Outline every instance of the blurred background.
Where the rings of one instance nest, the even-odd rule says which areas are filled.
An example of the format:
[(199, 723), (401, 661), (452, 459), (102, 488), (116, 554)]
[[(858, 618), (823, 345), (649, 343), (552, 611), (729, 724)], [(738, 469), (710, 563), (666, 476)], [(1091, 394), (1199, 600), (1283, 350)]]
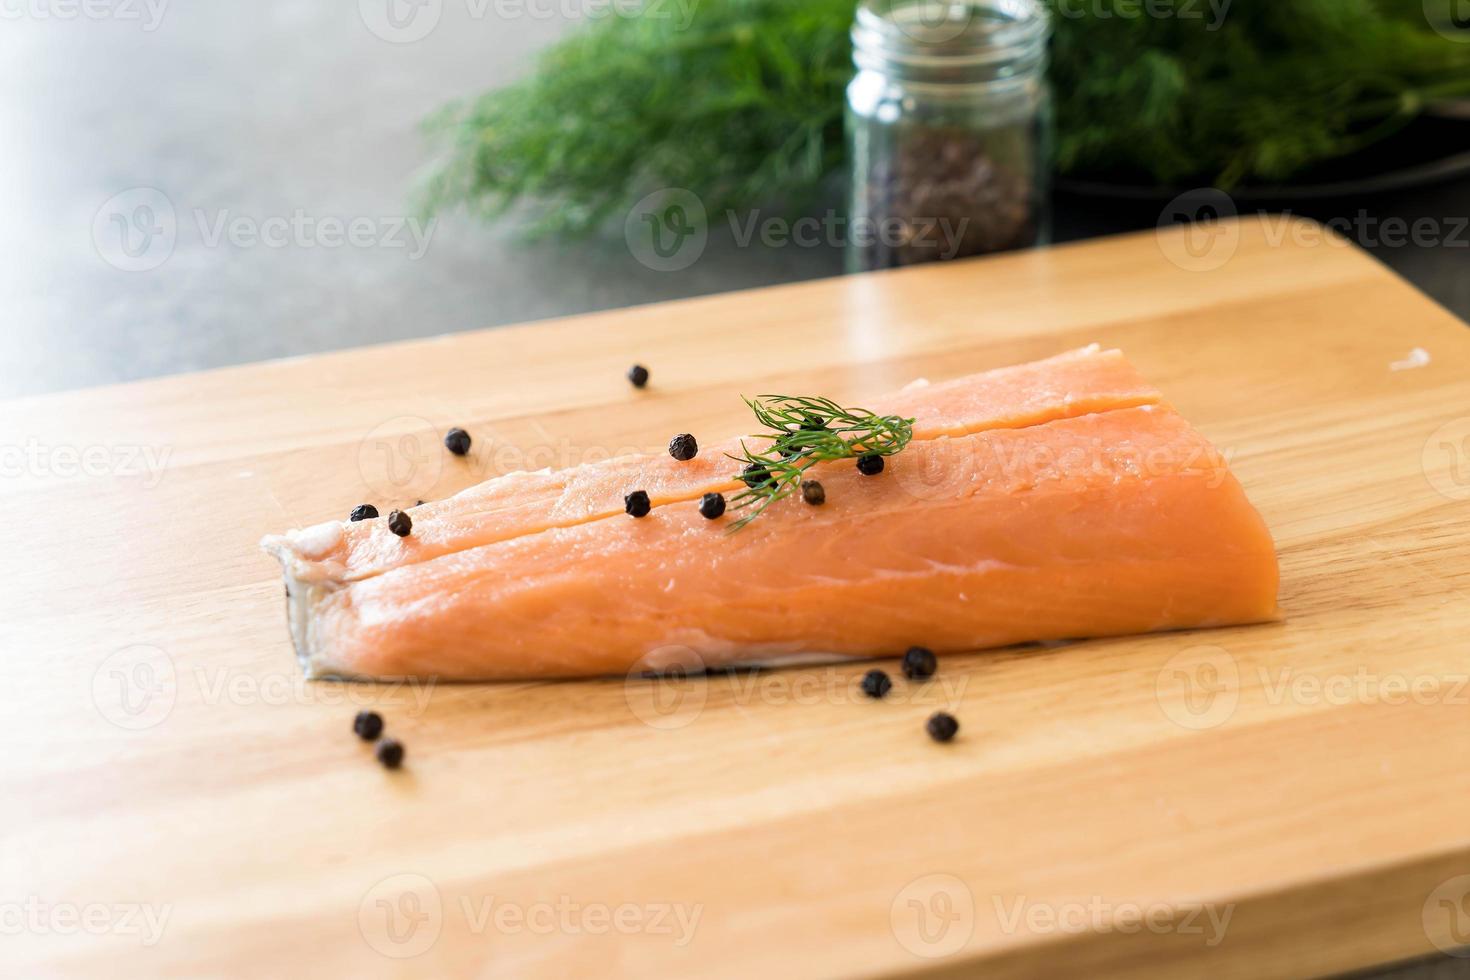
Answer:
[[(854, 163), (843, 138), (844, 92), (852, 75), (849, 1), (651, 0), (645, 10), (613, 0), (354, 0), (345, 3), (8, 0), (0, 5), (0, 313), (7, 346), (0, 396), (31, 394), (841, 273), (848, 241), (830, 223), (845, 212)], [(1288, 210), (1327, 221), (1463, 317), (1470, 315), (1470, 14), (1432, 0), (1282, 2), (1057, 0), (1052, 6), (1051, 108), (1033, 106), (1029, 163), (1050, 206), (1050, 239), (1058, 242), (1234, 211)], [(856, 181), (885, 189), (876, 209), (902, 207), (914, 191), (891, 147), (867, 158)], [(640, 239), (640, 207), (655, 208), (646, 231), (677, 231), (704, 210), (695, 248), (669, 260)], [(999, 178), (957, 194), (1012, 194)], [(794, 220), (830, 216), (803, 236)]]

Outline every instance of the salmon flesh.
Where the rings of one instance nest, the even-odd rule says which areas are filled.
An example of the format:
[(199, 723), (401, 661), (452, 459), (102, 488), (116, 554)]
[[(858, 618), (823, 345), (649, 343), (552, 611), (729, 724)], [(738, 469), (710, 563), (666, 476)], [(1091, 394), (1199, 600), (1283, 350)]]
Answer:
[[(327, 523), (266, 538), (262, 547), (281, 561), (287, 586), (289, 629), (308, 676), (477, 680), (571, 677), (897, 654), (913, 644), (951, 653), (1017, 643), (1257, 622), (1277, 618), (1278, 563), (1270, 533), (1217, 450), (1161, 399), (1119, 352), (1094, 347), (938, 384), (914, 385), (864, 406), (876, 412), (914, 418), (913, 439), (877, 476), (863, 476), (849, 460), (818, 463), (807, 473), (826, 488), (826, 504), (813, 507), (794, 494), (734, 534), (726, 531), (739, 512), (708, 521), (696, 506), (704, 492), (738, 492), (737, 437), (682, 463), (667, 455), (628, 456), (561, 470), (501, 475), (442, 501), (412, 508), (412, 533), (398, 538), (382, 519)], [(646, 490), (653, 508), (642, 520), (624, 515), (624, 494)]]

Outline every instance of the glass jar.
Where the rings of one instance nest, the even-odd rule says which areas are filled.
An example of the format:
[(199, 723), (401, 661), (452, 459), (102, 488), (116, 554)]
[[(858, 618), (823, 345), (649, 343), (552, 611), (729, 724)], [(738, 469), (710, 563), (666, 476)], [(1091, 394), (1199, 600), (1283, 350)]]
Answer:
[(1044, 243), (1049, 235), (1051, 108), (1045, 77), (1050, 20), (1036, 0), (862, 0), (852, 32), (856, 74), (847, 89), (846, 125), (851, 176), (851, 205), (846, 257), (849, 271), (863, 271), (987, 253)]

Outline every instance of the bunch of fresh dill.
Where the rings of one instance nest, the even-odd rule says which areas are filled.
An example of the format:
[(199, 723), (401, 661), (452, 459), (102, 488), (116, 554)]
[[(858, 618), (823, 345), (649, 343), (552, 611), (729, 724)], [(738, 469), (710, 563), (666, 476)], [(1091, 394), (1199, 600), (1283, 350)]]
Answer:
[(1226, 190), (1246, 182), (1282, 182), (1318, 163), (1348, 155), (1391, 134), (1435, 99), (1470, 95), (1470, 47), (1434, 32), (1419, 0), (1190, 0), (1200, 18), (1069, 18), (1066, 0), (1056, 0), (1052, 76), (1058, 108), (1058, 168), (1064, 174), (1190, 186), (1212, 184)]
[(851, 73), (849, 30), (854, 0), (645, 0), (646, 14), (601, 16), (543, 53), (534, 72), (525, 80), (467, 103), (448, 106), (425, 124), (447, 151), (427, 186), (430, 210), (461, 204), (491, 217), (518, 203), (528, 205), (523, 216), (531, 232), (584, 232), (623, 214), (646, 191), (680, 186), (698, 194), (709, 213), (761, 204), (807, 205), (823, 178), (841, 164), (843, 91)]
[[(843, 90), (852, 73), (849, 36), (854, 0), (647, 0), (644, 14), (602, 16), (544, 52), (534, 73), (517, 84), (441, 111), (427, 125), (444, 151), (427, 184), (429, 210), (460, 205), (491, 216), (521, 204), (531, 232), (578, 233), (598, 228), (650, 190), (680, 186), (696, 193), (710, 212), (759, 207), (797, 212), (810, 205), (828, 177), (843, 170)], [(1470, 94), (1470, 48), (1432, 30), (1422, 0), (1173, 0), (1145, 5), (1138, 0), (1047, 0), (1053, 8), (1052, 81), (1057, 105), (1057, 165), (1062, 174), (1136, 182), (1233, 187), (1244, 182), (1279, 182), (1387, 136), (1434, 99)], [(1143, 16), (1147, 9), (1173, 11), (1171, 16)]]

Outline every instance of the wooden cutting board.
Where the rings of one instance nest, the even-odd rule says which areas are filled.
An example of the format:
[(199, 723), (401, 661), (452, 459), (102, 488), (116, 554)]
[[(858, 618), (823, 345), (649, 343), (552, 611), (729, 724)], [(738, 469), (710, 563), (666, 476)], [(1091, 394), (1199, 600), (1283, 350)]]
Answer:
[[(785, 287), (14, 402), (0, 410), (6, 562), (0, 616), (6, 698), (0, 958), (6, 975), (760, 976), (905, 974), (1290, 976), (1365, 967), (1470, 940), (1470, 335), (1462, 324), (1355, 249), (1284, 217)], [(287, 643), (280, 576), (256, 545), (263, 533), (450, 493), (494, 473), (659, 448), (676, 430), (716, 436), (742, 428), (740, 393), (796, 390), (856, 401), (922, 376), (938, 380), (1094, 343), (1119, 346), (1229, 457), (1281, 547), (1285, 623), (948, 657), (934, 683), (870, 703), (854, 692), (867, 663), (688, 679), (419, 687), (302, 682)], [(354, 711), (370, 704), (408, 748), (406, 769), (388, 774), (350, 732)], [(924, 718), (944, 706), (962, 719), (962, 737), (943, 747), (923, 736)], [(436, 440), (452, 424), (474, 433), (472, 457), (450, 458)], [(644, 392), (622, 379), (635, 360), (654, 373)]]

